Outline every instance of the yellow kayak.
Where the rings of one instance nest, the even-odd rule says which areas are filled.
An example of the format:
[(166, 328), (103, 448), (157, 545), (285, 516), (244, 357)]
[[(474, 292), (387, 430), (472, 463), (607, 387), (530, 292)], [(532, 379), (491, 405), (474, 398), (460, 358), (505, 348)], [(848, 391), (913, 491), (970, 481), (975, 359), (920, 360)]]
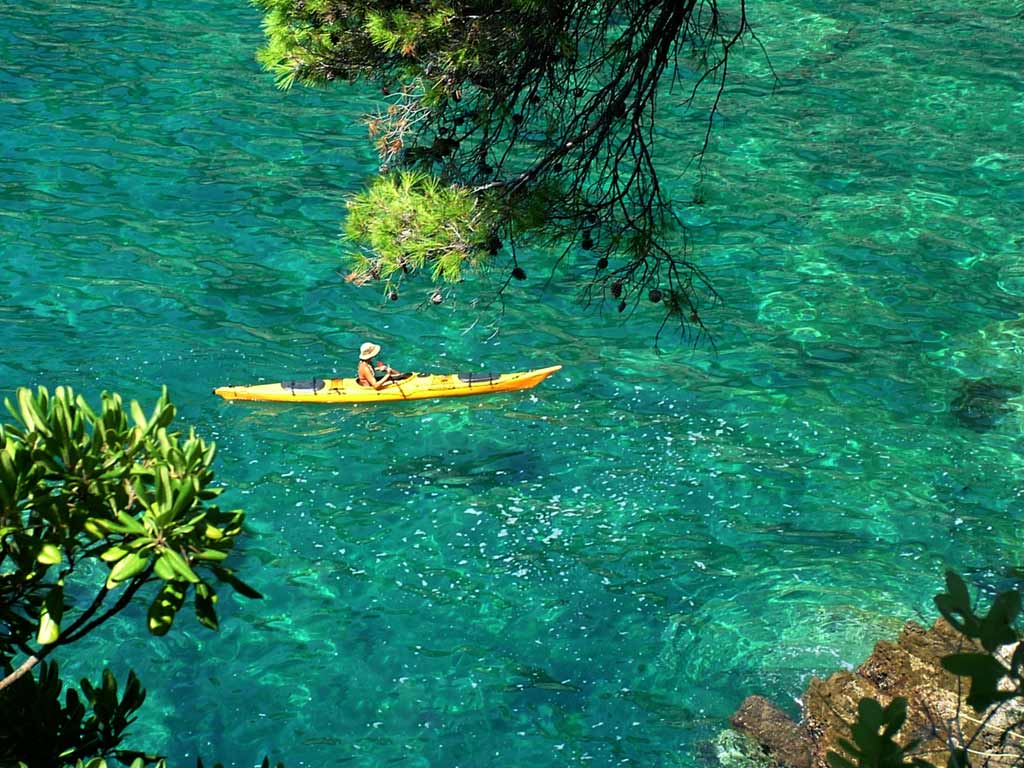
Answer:
[(327, 378), (246, 386), (225, 386), (213, 390), (214, 394), (228, 400), (243, 400), (300, 403), (366, 403), (475, 395), (521, 390), (534, 387), (551, 374), (561, 369), (561, 364), (552, 367), (507, 374), (454, 374), (442, 375), (423, 373), (411, 374), (378, 390), (358, 384), (356, 379)]

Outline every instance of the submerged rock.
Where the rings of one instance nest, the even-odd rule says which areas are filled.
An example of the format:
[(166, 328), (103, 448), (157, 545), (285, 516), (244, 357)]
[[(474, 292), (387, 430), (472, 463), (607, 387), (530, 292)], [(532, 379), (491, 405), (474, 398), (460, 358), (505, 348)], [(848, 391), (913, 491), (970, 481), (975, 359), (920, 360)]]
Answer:
[(736, 730), (727, 729), (718, 734), (712, 743), (715, 759), (724, 768), (778, 768), (779, 764), (765, 753), (756, 740)]
[[(921, 742), (914, 754), (934, 764), (945, 765), (948, 756), (947, 745), (956, 733), (970, 740), (984, 718), (965, 705), (968, 685), (941, 668), (941, 657), (977, 648), (941, 618), (930, 630), (910, 621), (905, 625), (896, 642), (881, 641), (870, 656), (856, 671), (837, 672), (825, 680), (813, 678), (802, 700), (802, 721), (797, 725), (763, 697), (748, 696), (732, 719), (734, 727), (751, 737), (782, 764), (794, 768), (826, 768), (829, 751), (841, 752), (838, 739), (850, 739), (849, 724), (856, 720), (858, 703), (862, 697), (872, 697), (884, 705), (900, 695), (908, 700), (908, 718), (897, 738), (902, 744), (918, 738)], [(1021, 722), (1024, 709), (1019, 702), (996, 713), (972, 746), (974, 765), (995, 768), (1020, 764), (1024, 757), (1024, 733)], [(1013, 733), (1004, 745), (999, 743), (999, 736), (1010, 727)]]
[(751, 738), (779, 763), (790, 768), (811, 768), (811, 755), (806, 736), (798, 725), (786, 714), (771, 702), (763, 697), (754, 695), (747, 698), (730, 720), (734, 727)]
[(1008, 413), (1016, 409), (1009, 401), (1014, 397), (1021, 394), (1022, 389), (1019, 385), (1000, 383), (988, 378), (963, 380), (956, 395), (950, 404), (950, 411), (962, 425), (977, 431), (985, 431), (992, 428)]

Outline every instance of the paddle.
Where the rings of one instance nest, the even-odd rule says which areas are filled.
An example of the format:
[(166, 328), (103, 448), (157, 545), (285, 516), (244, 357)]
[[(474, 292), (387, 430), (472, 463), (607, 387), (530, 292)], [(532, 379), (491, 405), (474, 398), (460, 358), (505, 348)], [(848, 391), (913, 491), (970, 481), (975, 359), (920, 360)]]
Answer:
[(404, 399), (408, 397), (402, 388), (400, 382), (412, 377), (412, 374), (403, 374), (393, 371), (387, 363), (379, 362), (375, 365), (377, 370), (386, 370), (392, 374), (396, 374), (401, 378), (393, 378), (389, 381), (396, 386)]

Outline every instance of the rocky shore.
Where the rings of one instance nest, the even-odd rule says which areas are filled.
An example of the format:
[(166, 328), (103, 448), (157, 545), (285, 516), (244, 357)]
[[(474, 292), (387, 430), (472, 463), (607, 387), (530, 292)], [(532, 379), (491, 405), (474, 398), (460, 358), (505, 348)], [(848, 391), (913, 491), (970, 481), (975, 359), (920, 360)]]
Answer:
[[(733, 727), (759, 746), (763, 755), (788, 768), (826, 768), (829, 751), (841, 751), (837, 739), (849, 737), (849, 723), (855, 721), (858, 703), (862, 697), (874, 698), (884, 705), (900, 695), (908, 700), (908, 717), (898, 737), (901, 744), (918, 738), (921, 742), (913, 754), (941, 767), (948, 759), (948, 745), (961, 739), (970, 740), (989, 713), (975, 713), (965, 702), (969, 680), (962, 680), (941, 668), (941, 657), (973, 648), (942, 618), (928, 630), (912, 621), (905, 625), (896, 642), (880, 641), (868, 659), (856, 671), (840, 671), (823, 680), (814, 677), (802, 699), (802, 717), (798, 723), (764, 697), (749, 696), (732, 717)], [(1024, 712), (1020, 706), (1004, 706), (985, 726), (970, 748), (972, 767), (1004, 768), (1024, 762)], [(1013, 647), (1002, 650), (1012, 653)]]

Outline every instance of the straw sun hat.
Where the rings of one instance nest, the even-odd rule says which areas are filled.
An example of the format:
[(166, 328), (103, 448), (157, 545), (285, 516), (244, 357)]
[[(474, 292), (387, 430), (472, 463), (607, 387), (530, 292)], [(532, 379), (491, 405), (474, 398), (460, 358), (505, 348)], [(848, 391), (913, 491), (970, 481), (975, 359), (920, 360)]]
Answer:
[(369, 360), (375, 357), (380, 352), (381, 348), (380, 346), (371, 342), (364, 342), (360, 348), (360, 360)]

